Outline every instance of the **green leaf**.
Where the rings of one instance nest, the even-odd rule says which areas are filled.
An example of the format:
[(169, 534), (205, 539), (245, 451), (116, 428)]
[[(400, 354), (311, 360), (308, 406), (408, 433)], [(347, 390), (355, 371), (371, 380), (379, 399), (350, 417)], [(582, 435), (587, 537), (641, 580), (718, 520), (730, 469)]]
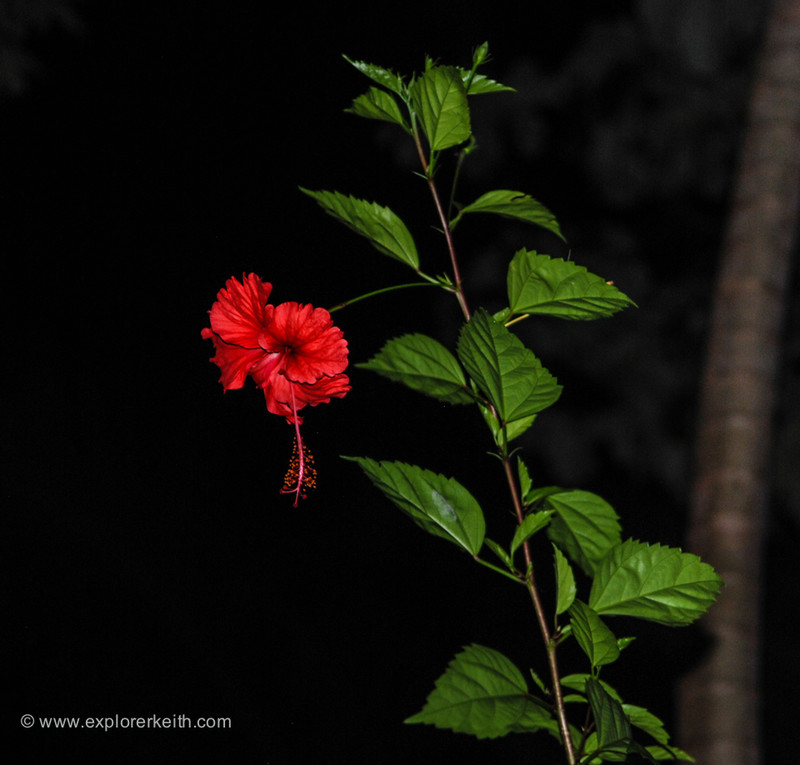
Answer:
[(505, 430), (502, 423), (498, 423), (490, 407), (479, 404), (482, 414), (487, 425), (491, 430), (495, 443), (501, 448), (520, 436), (530, 428), (536, 418), (536, 414), (528, 417), (522, 418), (506, 424)]
[(516, 527), (514, 536), (511, 543), (511, 552), (512, 556), (521, 545), (539, 531), (547, 526), (554, 511), (543, 511), (536, 513), (531, 513), (524, 518), (523, 523)]
[(530, 674), (532, 679), (538, 688), (547, 696), (551, 695), (546, 685), (539, 675), (532, 669), (529, 669)]
[(569, 609), (575, 600), (577, 591), (575, 579), (570, 565), (566, 558), (557, 546), (553, 545), (555, 569), (556, 571), (556, 615), (560, 614)]
[(535, 415), (514, 420), (506, 425), (506, 443), (509, 443), (520, 436), (530, 428), (535, 419)]
[(461, 547), (473, 556), (478, 554), (483, 544), (485, 532), (485, 520), (480, 506), (468, 490), (455, 480), (416, 466), (400, 462), (376, 461), (369, 458), (344, 457), (349, 460), (357, 462), (376, 487), (416, 523), (427, 532), (445, 539)]
[(553, 404), (560, 397), (561, 387), (531, 351), (524, 347), (521, 341), (503, 325), (495, 322), (485, 310), (479, 309), (462, 331), (457, 346), (458, 356), (471, 378), (494, 406), (502, 422), (509, 423), (534, 415)]
[(454, 67), (432, 67), (412, 83), (409, 89), (413, 108), (419, 119), (432, 151), (439, 151), (459, 144), (467, 140), (471, 135), (470, 118), (466, 91), (459, 70)]
[(459, 67), (458, 70), (461, 75), (462, 81), (465, 87), (468, 87), (467, 94), (468, 96), (494, 93), (508, 91), (512, 92), (516, 89), (503, 85), (479, 73), (475, 73), (470, 81), (471, 70), (465, 69)]
[(616, 638), (595, 611), (581, 601), (576, 599), (569, 609), (572, 627), (572, 632), (581, 648), (590, 660), (592, 668), (603, 666), (612, 663), (618, 659), (620, 652)]
[(419, 270), (419, 259), (414, 241), (409, 231), (401, 219), (387, 207), (336, 192), (326, 191), (311, 191), (301, 187), (301, 191), (316, 200), (325, 211), (352, 230), (368, 239), (379, 252), (402, 262), (416, 270)]
[(517, 459), (517, 470), (520, 489), (520, 493), (523, 498), (530, 492), (533, 486), (529, 471), (526, 465), (519, 456)]
[(631, 755), (639, 755), (639, 758), (652, 763), (657, 762), (648, 751), (634, 740), (615, 742), (608, 745), (604, 748), (599, 747), (597, 734), (593, 732), (586, 739), (584, 748), (589, 754), (583, 756), (580, 761), (585, 765), (597, 765), (602, 762), (611, 762), (626, 763), (631, 761)]
[(591, 677), (586, 680), (586, 692), (593, 715), (596, 727), (598, 744), (601, 749), (609, 751), (627, 752), (627, 745), (631, 740), (631, 730), (629, 722), (620, 703), (605, 691), (602, 685), (595, 679)]
[(515, 569), (512, 558), (501, 545), (487, 537), (484, 542), (504, 564), (512, 573)]
[(370, 361), (356, 365), (361, 368), (373, 371), (393, 381), (402, 383), (412, 389), (451, 404), (469, 404), (475, 399), (467, 385), (463, 371), (456, 358), (440, 343), (431, 337), (421, 334), (408, 334), (388, 341), (378, 353)]
[(408, 723), (423, 723), (446, 729), (474, 735), (479, 738), (495, 738), (516, 730), (532, 731), (542, 729), (552, 729), (555, 722), (543, 703), (530, 694), (522, 674), (504, 655), (490, 648), (472, 644), (454, 657), (444, 674), (438, 679), (422, 710), (404, 721)]
[[(593, 676), (589, 673), (575, 673), (562, 677), (561, 686), (568, 688), (584, 693), (587, 680)], [(621, 698), (615, 689), (603, 680), (599, 680), (602, 687), (611, 697), (622, 703)]]
[(499, 323), (506, 324), (508, 320), (511, 315), (511, 308), (506, 307), (492, 314), (492, 318)]
[(344, 111), (366, 118), (385, 121), (399, 125), (409, 132), (410, 129), (395, 98), (384, 90), (370, 86), (369, 91), (354, 99), (351, 107)]
[(683, 750), (674, 746), (664, 747), (660, 745), (652, 745), (644, 747), (652, 762), (664, 761), (668, 761), (672, 762), (676, 761), (693, 763), (695, 760), (692, 756)]
[(494, 190), (486, 193), (470, 204), (461, 209), (460, 214), (451, 222), (451, 227), (455, 226), (462, 216), (467, 213), (491, 213), (500, 215), (504, 217), (516, 219), (537, 225), (550, 231), (563, 240), (564, 238), (555, 216), (543, 205), (528, 195), (517, 191), (507, 190)]
[(405, 98), (406, 89), (402, 78), (391, 71), (383, 67), (359, 61), (353, 61), (345, 55), (344, 57), (348, 62), (365, 75), (377, 83)]
[(617, 639), (617, 643), (620, 650), (621, 651), (628, 647), (632, 642), (637, 639), (634, 637), (625, 637)]
[(596, 567), (610, 549), (621, 541), (621, 533), (617, 515), (609, 504), (599, 496), (590, 492), (581, 490), (572, 490), (546, 495), (545, 506), (558, 511), (548, 528), (548, 535), (567, 555), (576, 564), (589, 576), (594, 575)]
[(630, 721), (631, 725), (645, 732), (659, 743), (664, 744), (668, 743), (669, 737), (661, 720), (646, 709), (638, 706), (627, 704), (622, 704), (623, 710)]
[(622, 704), (623, 711), (633, 727), (644, 732), (655, 740), (658, 744), (645, 747), (650, 758), (655, 761), (676, 760), (694, 762), (694, 758), (678, 748), (669, 745), (669, 736), (665, 729), (662, 721), (646, 709), (638, 706), (627, 704)]
[(537, 703), (528, 703), (523, 714), (518, 720), (509, 727), (508, 732), (515, 733), (534, 733), (540, 731), (547, 731), (555, 737), (559, 739), (559, 731), (557, 721), (551, 717), (549, 712), (540, 706), (541, 702)]
[(591, 320), (609, 316), (635, 303), (610, 283), (572, 262), (554, 258), (532, 251), (520, 250), (515, 255), (509, 267), (507, 277), (507, 290), (512, 314), (530, 314), (547, 315), (572, 320)]
[(589, 605), (599, 614), (632, 616), (670, 626), (690, 625), (712, 605), (723, 583), (711, 566), (701, 561), (698, 557), (675, 548), (647, 544), (634, 540), (629, 540), (611, 549), (598, 566), (590, 595)]
[(695, 762), (694, 758), (683, 750), (673, 746), (665, 747), (658, 745), (645, 746), (645, 749), (654, 761), (668, 761)]
[(524, 494), (523, 499), (524, 503), (529, 506), (540, 506), (547, 497), (556, 494), (564, 493), (565, 491), (562, 487), (556, 486), (547, 486), (545, 487), (532, 487)]

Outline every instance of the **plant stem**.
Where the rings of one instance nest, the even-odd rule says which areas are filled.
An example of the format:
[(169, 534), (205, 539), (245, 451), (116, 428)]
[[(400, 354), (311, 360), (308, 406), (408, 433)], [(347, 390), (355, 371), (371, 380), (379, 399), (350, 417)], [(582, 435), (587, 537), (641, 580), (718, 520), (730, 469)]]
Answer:
[(470, 321), (470, 312), (464, 294), (462, 286), (462, 281), (458, 265), (454, 247), (451, 229), (443, 208), (433, 179), (429, 177), (428, 182), (443, 228), (450, 256), (454, 280), (455, 294), (458, 300), (466, 321)]
[(455, 203), (455, 194), (461, 169), (466, 155), (465, 151), (461, 150), (458, 154), (450, 195), (448, 202), (448, 206), (447, 213), (448, 217), (451, 221), (451, 227), (454, 227), (452, 220), (452, 213)]
[[(531, 596), (537, 619), (548, 657), (548, 665), (556, 703), (556, 714), (569, 765), (577, 765), (577, 760), (568, 725), (556, 656), (556, 644), (550, 633), (544, 608), (535, 581), (532, 556), (529, 541), (527, 540), (522, 544), (527, 568), (526, 585)], [(470, 320), (471, 314), (463, 291), (462, 282), (455, 251), (450, 223), (442, 205), (434, 179), (419, 136), (419, 132), (414, 126), (413, 135), (426, 180), (434, 200), (448, 248), (453, 273), (454, 291), (466, 321)], [(518, 523), (522, 524), (524, 520), (524, 512), (517, 484), (514, 478), (508, 451), (504, 444), (502, 459), (507, 482), (510, 490)], [(500, 421), (497, 413), (492, 406), (494, 417)], [(485, 565), (492, 565), (477, 559)]]
[[(546, 614), (536, 584), (531, 550), (528, 539), (522, 544), (528, 573), (526, 582), (533, 604), (540, 630), (545, 646), (547, 654), (549, 671), (555, 699), (555, 705), (558, 722), (569, 765), (576, 765), (577, 761), (575, 752), (568, 725), (556, 656), (556, 644), (552, 637), (548, 626)], [(504, 470), (519, 525), (524, 521), (524, 513), (520, 496), (507, 451), (504, 449), (503, 460)]]
[(423, 147), (418, 132), (415, 128), (414, 133), (414, 139), (427, 182), (433, 198), (446, 240), (453, 273), (454, 291), (466, 321), (470, 320), (471, 315), (463, 292), (462, 281), (455, 251), (450, 224), (443, 208)]

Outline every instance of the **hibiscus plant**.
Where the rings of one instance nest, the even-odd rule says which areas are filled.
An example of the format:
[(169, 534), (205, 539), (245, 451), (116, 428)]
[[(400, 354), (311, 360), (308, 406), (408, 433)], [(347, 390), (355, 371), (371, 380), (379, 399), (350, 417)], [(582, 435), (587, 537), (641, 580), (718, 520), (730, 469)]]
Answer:
[[(285, 419), (293, 428), (294, 452), (282, 491), (293, 495), (295, 506), (314, 486), (316, 471), (301, 436), (301, 409), (344, 397), (349, 390), (347, 345), (330, 312), (391, 289), (430, 285), (453, 295), (463, 317), (463, 327), (453, 350), (428, 335), (416, 333), (393, 338), (360, 367), (452, 406), (476, 406), (486, 424), (514, 521), (503, 540), (488, 539), (483, 509), (461, 481), (406, 462), (348, 456), (383, 495), (425, 531), (461, 548), (471, 559), (529, 593), (547, 663), (548, 677), (522, 671), (497, 649), (473, 643), (457, 654), (438, 680), (420, 711), (405, 720), (488, 738), (514, 733), (547, 733), (561, 743), (567, 763), (619, 762), (634, 757), (650, 761), (692, 759), (672, 745), (661, 721), (647, 709), (623, 702), (604, 669), (618, 660), (632, 638), (615, 636), (608, 617), (627, 616), (669, 626), (690, 625), (712, 605), (722, 585), (716, 572), (696, 556), (677, 549), (622, 537), (618, 516), (606, 500), (587, 490), (534, 485), (529, 468), (511, 444), (534, 425), (537, 415), (558, 401), (561, 385), (511, 329), (518, 322), (542, 315), (579, 322), (610, 317), (634, 302), (611, 282), (572, 262), (522, 248), (510, 258), (507, 273), (507, 307), (495, 313), (470, 305), (459, 268), (454, 231), (465, 215), (492, 214), (536, 225), (564, 239), (554, 214), (522, 190), (490, 190), (466, 205), (456, 202), (457, 170), (476, 146), (470, 123), (470, 97), (511, 90), (477, 71), (489, 54), (486, 43), (476, 49), (470, 68), (442, 66), (427, 58), (423, 72), (407, 78), (381, 66), (346, 59), (372, 82), (347, 110), (354, 115), (393, 124), (413, 143), (451, 271), (443, 276), (423, 272), (415, 241), (408, 226), (388, 207), (334, 191), (301, 189), (326, 212), (372, 244), (377, 251), (409, 267), (414, 281), (368, 293), (328, 310), (295, 303), (269, 304), (271, 285), (254, 274), (230, 279), (218, 294), (202, 337), (213, 340), (224, 389), (241, 388), (248, 376), (263, 390), (268, 411)], [(455, 155), (452, 185), (445, 199), (439, 187), (440, 159), (446, 151)], [(564, 675), (558, 657), (568, 649), (583, 657), (586, 671)], [(533, 536), (546, 540), (545, 556), (534, 557)]]

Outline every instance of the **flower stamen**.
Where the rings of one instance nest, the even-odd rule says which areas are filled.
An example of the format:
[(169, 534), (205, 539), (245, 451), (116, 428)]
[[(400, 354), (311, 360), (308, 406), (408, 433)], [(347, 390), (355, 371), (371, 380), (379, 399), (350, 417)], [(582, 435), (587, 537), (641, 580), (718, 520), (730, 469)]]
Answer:
[(295, 498), (293, 506), (297, 508), (300, 498), (305, 499), (307, 495), (307, 490), (312, 490), (316, 488), (317, 471), (314, 465), (314, 457), (302, 439), (297, 411), (294, 385), (290, 384), (293, 412), (294, 416), (295, 434), (289, 466), (284, 478), (284, 485), (280, 493), (288, 494), (295, 493)]
[(292, 506), (297, 507), (299, 499), (305, 499), (308, 491), (316, 489), (317, 470), (314, 465), (314, 457), (304, 442), (299, 449), (297, 440), (295, 436), (289, 466), (284, 479), (284, 485), (280, 493), (288, 494), (295, 493), (295, 500)]

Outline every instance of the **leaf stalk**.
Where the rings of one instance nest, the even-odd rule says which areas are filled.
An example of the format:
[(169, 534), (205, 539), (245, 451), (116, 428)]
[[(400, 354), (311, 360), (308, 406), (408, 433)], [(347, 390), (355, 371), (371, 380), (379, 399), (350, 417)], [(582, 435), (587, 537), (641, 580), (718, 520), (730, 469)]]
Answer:
[(366, 293), (338, 304), (328, 309), (329, 313), (332, 313), (368, 298), (393, 291), (413, 287), (418, 287), (441, 286), (438, 282), (432, 280), (430, 281), (422, 282), (406, 283), (383, 288)]

